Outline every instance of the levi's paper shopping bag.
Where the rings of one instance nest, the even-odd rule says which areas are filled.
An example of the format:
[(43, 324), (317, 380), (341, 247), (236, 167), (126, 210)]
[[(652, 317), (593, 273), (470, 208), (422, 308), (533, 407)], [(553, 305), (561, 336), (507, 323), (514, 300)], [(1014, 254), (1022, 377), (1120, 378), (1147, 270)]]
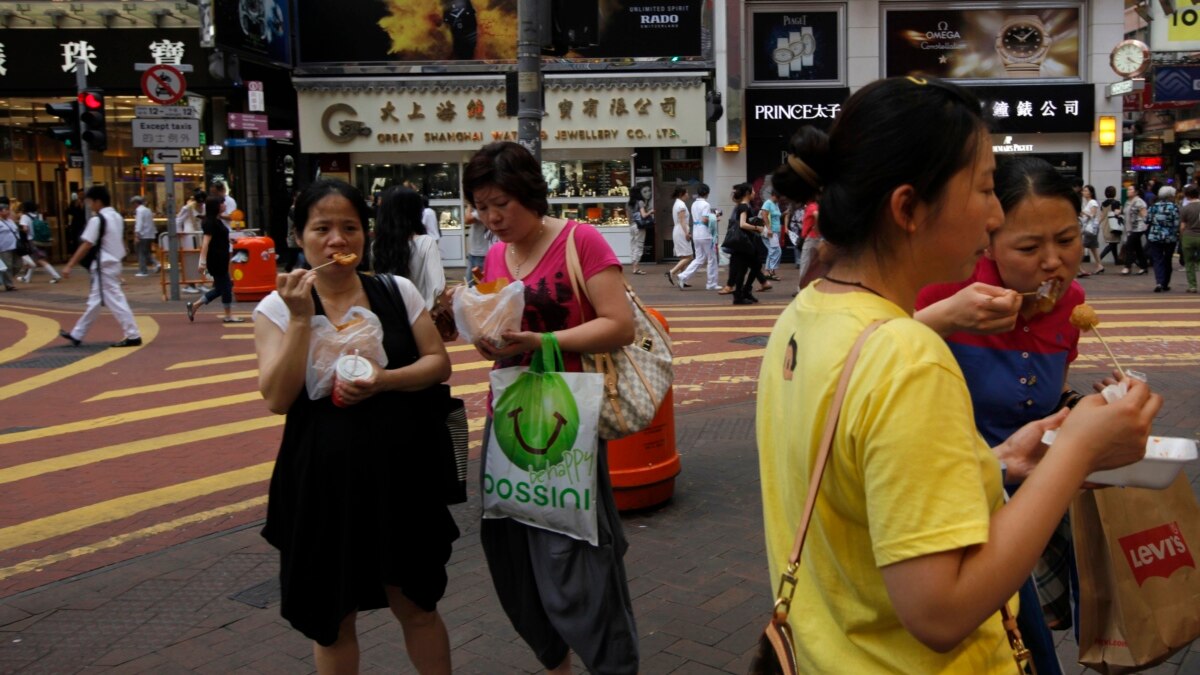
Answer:
[(1073, 503), (1071, 516), (1080, 587), (1080, 624), (1079, 645), (1080, 663), (1103, 673), (1129, 673), (1159, 664), (1200, 636), (1200, 573), (1197, 568), (1200, 543), (1200, 508), (1184, 473), (1167, 489), (1110, 488), (1083, 492)]
[(562, 372), (562, 355), (552, 334), (543, 334), (543, 348), (535, 353), (530, 367), (505, 368), (490, 373), (493, 396), (493, 417), (485, 452), (482, 492), (484, 518), (507, 518), (598, 545), (597, 511), (597, 427), (603, 389), (603, 375)]

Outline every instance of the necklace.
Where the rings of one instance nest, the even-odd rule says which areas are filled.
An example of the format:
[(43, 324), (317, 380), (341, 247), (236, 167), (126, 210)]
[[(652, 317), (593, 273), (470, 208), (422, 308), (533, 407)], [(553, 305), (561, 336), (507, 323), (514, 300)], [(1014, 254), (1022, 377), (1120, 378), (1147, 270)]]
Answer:
[(825, 274), (822, 278), (829, 282), (841, 285), (856, 287), (867, 291), (879, 297), (884, 297), (882, 294), (860, 282), (839, 280), (826, 275)]
[(516, 245), (509, 244), (508, 251), (513, 259), (514, 267), (514, 276), (518, 279), (522, 279), (521, 267), (527, 262), (542, 234), (545, 228), (545, 219), (543, 216), (538, 230), (535, 234), (525, 256), (519, 262), (515, 260), (516, 254), (518, 253)]

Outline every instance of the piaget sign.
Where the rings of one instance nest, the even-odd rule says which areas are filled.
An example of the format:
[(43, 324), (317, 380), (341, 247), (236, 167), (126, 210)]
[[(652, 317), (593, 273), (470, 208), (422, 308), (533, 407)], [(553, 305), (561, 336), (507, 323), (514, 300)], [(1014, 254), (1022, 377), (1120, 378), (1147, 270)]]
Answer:
[[(300, 140), (303, 153), (318, 153), (417, 150), (473, 150), (489, 142), (517, 139), (517, 119), (507, 115), (503, 85), (490, 83), (476, 87), (396, 87), (392, 89), (328, 90), (299, 86)], [(704, 88), (701, 82), (647, 80), (631, 84), (588, 84), (548, 85), (545, 97), (546, 116), (542, 120), (542, 141), (545, 148), (589, 148), (643, 146), (678, 147), (706, 145)]]

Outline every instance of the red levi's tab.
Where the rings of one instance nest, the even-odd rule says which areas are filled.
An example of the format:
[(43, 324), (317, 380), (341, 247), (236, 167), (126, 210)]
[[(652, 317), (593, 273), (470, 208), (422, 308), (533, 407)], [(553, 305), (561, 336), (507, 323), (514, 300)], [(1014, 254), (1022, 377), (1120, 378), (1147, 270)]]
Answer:
[(1172, 522), (1122, 537), (1118, 540), (1121, 548), (1139, 586), (1143, 585), (1146, 579), (1157, 576), (1166, 579), (1177, 570), (1186, 567), (1196, 568), (1193, 557), (1177, 523)]

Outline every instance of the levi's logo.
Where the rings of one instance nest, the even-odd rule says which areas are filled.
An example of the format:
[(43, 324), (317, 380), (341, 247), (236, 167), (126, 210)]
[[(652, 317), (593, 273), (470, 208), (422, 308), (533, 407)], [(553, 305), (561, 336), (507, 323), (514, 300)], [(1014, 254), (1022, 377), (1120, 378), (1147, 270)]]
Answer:
[(1123, 537), (1118, 540), (1139, 586), (1151, 577), (1158, 576), (1166, 579), (1175, 571), (1184, 567), (1196, 567), (1193, 557), (1176, 522), (1172, 522)]

